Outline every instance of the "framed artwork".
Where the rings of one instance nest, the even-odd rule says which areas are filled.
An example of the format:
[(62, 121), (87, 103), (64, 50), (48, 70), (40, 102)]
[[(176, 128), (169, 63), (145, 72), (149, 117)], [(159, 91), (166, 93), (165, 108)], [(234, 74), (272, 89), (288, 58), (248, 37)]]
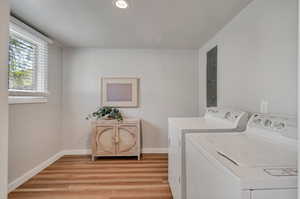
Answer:
[(121, 107), (138, 107), (138, 88), (139, 79), (137, 78), (130, 78), (108, 77), (103, 77), (101, 80), (102, 106)]

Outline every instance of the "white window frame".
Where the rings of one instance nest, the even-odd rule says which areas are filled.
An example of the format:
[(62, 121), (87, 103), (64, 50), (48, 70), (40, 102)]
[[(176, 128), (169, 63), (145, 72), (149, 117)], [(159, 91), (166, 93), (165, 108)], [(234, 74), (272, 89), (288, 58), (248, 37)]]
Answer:
[[(37, 56), (38, 56), (38, 62), (36, 71), (37, 75), (36, 83), (37, 81), (37, 86), (36, 90), (31, 91), (19, 90), (9, 89), (9, 99), (8, 97), (9, 104), (40, 103), (48, 103), (48, 97), (49, 93), (48, 88), (48, 72), (47, 74), (48, 66), (48, 53), (44, 56), (43, 52), (39, 52)], [(15, 18), (11, 16), (10, 21), (10, 34), (12, 33), (32, 42), (38, 45), (40, 49), (47, 50), (48, 44), (52, 44), (53, 42), (52, 40), (37, 31)]]

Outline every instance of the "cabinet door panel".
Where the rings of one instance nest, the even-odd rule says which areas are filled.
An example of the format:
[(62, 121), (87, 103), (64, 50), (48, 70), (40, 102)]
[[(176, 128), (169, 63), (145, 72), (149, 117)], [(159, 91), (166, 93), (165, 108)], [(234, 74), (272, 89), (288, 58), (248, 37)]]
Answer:
[(96, 140), (96, 144), (97, 154), (102, 155), (113, 155), (116, 153), (115, 140), (115, 128), (113, 127), (97, 127)]
[(118, 129), (118, 141), (117, 150), (118, 154), (123, 155), (129, 155), (133, 154), (137, 152), (137, 138), (138, 140), (137, 133), (137, 127), (135, 126), (119, 126)]

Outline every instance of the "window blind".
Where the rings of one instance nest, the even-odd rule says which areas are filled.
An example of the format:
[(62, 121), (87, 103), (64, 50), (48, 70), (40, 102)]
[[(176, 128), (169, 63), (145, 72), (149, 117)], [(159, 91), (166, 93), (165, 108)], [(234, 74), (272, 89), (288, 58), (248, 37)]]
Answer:
[(48, 42), (40, 37), (30, 32), (23, 27), (18, 24), (11, 21), (9, 31), (10, 29), (9, 56), (9, 90), (10, 96), (46, 96), (48, 92)]

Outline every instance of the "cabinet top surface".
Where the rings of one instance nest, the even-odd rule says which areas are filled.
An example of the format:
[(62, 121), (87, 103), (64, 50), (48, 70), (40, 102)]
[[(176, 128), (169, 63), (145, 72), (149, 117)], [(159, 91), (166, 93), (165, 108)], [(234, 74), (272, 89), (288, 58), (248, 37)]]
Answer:
[(138, 118), (125, 118), (121, 121), (115, 120), (109, 120), (103, 119), (92, 121), (93, 124), (108, 123), (120, 123), (135, 122), (140, 122), (140, 119)]

